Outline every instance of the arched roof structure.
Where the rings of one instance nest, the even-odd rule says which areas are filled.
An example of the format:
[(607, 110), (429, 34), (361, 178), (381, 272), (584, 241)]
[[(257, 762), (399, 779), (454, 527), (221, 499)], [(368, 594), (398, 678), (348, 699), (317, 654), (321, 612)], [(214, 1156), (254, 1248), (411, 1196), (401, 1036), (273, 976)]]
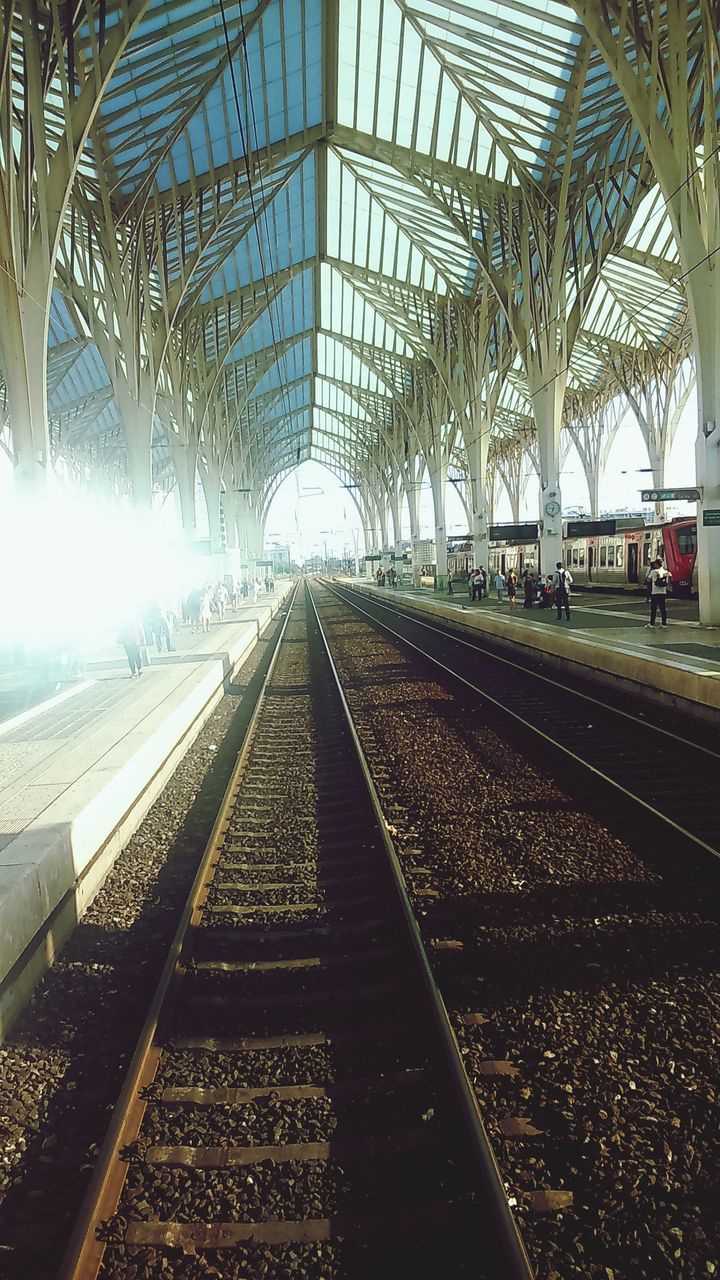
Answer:
[(469, 503), (482, 533), (484, 476), (493, 441), (536, 434), (542, 495), (559, 489), (558, 444), (561, 422), (609, 401), (636, 376), (698, 343), (697, 309), (686, 286), (693, 272), (708, 274), (717, 208), (718, 29), (716, 0), (670, 0), (662, 7), (616, 0), (164, 0), (7, 1), (0, 33), (2, 214), (0, 240), (5, 328), (0, 344), (5, 412), (2, 441), (27, 482), (54, 457), (146, 502), (153, 484), (188, 483), (199, 457), (216, 489), (250, 492), (260, 512), (279, 475), (308, 457), (331, 462), (352, 485), (397, 484), (417, 454), (442, 482), (451, 459), (476, 487)]

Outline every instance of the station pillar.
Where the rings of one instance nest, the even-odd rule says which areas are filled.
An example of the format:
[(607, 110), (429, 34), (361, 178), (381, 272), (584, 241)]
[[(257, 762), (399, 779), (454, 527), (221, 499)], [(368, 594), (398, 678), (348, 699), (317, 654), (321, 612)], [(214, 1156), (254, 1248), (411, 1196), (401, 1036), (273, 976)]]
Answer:
[(144, 380), (140, 389), (140, 394), (136, 395), (125, 378), (116, 377), (113, 382), (116, 403), (122, 423), (126, 442), (128, 475), (134, 507), (148, 510), (152, 504), (153, 483), (152, 464), (152, 439), (154, 420), (155, 388), (148, 380)]
[(434, 512), (436, 567), (436, 590), (443, 593), (446, 589), (448, 568), (447, 551), (447, 536), (445, 518), (445, 467), (440, 466), (429, 469), (433, 500)]
[(554, 374), (537, 368), (531, 377), (528, 371), (533, 411), (537, 432), (540, 479), (540, 531), (539, 548), (541, 573), (546, 574), (554, 572), (556, 563), (562, 560), (562, 498), (560, 480), (560, 438), (563, 405), (567, 375), (566, 370), (556, 370)]
[(698, 410), (698, 430), (695, 447), (697, 484), (702, 489), (702, 501), (698, 503), (697, 526), (697, 562), (700, 624), (706, 626), (720, 626), (720, 264), (715, 261), (699, 268), (688, 292), (694, 335), (696, 363)]
[(489, 551), (488, 472), (488, 447), (490, 436), (490, 424), (480, 417), (471, 423), (472, 437), (467, 448), (472, 518), (471, 533), (473, 548), (473, 565), (476, 569), (482, 567), (488, 569)]

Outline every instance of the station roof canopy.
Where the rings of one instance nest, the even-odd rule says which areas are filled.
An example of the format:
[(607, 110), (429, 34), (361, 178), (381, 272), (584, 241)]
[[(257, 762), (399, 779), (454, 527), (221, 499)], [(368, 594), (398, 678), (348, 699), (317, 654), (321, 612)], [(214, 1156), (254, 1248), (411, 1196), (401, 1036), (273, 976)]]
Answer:
[[(142, 282), (144, 301), (136, 312), (140, 357), (151, 368), (171, 418), (178, 419), (178, 386), (184, 387), (204, 443), (268, 490), (286, 470), (312, 455), (351, 480), (416, 429), (429, 382), (457, 374), (457, 329), (490, 292), (492, 362), (506, 374), (494, 429), (509, 435), (530, 413), (523, 359), (505, 309), (487, 282), (494, 271), (520, 305), (544, 270), (539, 238), (522, 261), (514, 221), (523, 202), (548, 211), (547, 226), (564, 200), (567, 242), (561, 297), (568, 311), (586, 289), (569, 360), (569, 386), (590, 396), (613, 395), (613, 355), (626, 350), (663, 351), (687, 339), (686, 306), (670, 225), (625, 102), (570, 4), (554, 0), (187, 0), (150, 0), (106, 91), (83, 160), (61, 252), (61, 271), (50, 320), (49, 409), (67, 440), (120, 448), (121, 422), (96, 322), (112, 330), (117, 290), (104, 244), (111, 221), (124, 279)], [(86, 28), (77, 56), (89, 58), (98, 30)], [(118, 20), (119, 4), (107, 3), (106, 28)]]

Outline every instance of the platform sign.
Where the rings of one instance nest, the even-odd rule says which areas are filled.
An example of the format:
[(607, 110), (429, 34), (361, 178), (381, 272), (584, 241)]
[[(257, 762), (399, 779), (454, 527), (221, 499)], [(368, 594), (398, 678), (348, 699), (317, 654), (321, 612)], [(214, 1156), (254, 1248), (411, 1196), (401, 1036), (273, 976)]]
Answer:
[(642, 489), (641, 498), (643, 502), (652, 502), (699, 501), (703, 497), (701, 488), (692, 488), (660, 489)]
[(533, 542), (538, 540), (538, 522), (527, 522), (525, 523), (513, 524), (509, 523), (505, 524), (491, 525), (489, 529), (489, 541), (494, 542)]
[(616, 522), (614, 519), (594, 520), (567, 521), (566, 536), (570, 539), (611, 535), (616, 533)]
[(720, 526), (720, 509), (708, 509), (703, 511), (703, 526), (706, 527)]

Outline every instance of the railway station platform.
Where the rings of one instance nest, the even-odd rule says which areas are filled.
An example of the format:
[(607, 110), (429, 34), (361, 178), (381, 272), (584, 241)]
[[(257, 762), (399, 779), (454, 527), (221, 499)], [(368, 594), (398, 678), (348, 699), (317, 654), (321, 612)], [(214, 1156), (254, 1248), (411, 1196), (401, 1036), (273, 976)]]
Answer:
[(541, 654), (544, 660), (561, 668), (570, 663), (592, 671), (594, 678), (630, 689), (665, 705), (679, 705), (692, 714), (716, 722), (720, 713), (720, 628), (700, 628), (695, 601), (669, 598), (667, 628), (647, 629), (648, 608), (644, 598), (573, 593), (570, 620), (557, 621), (555, 609), (525, 609), (520, 596), (516, 608), (491, 596), (473, 604), (463, 589), (448, 597), (423, 588), (382, 588), (363, 580), (348, 577), (341, 582), (357, 592), (398, 604), (421, 615), (456, 622), (509, 646)]
[(214, 622), (208, 634), (193, 635), (185, 625), (175, 633), (175, 652), (149, 653), (150, 661), (141, 678), (131, 678), (124, 651), (116, 644), (87, 658), (83, 678), (48, 700), (0, 723), (0, 1037), (87, 907), (121, 849), (126, 844), (221, 697), (225, 686), (253, 649), (263, 629), (278, 610), (292, 586), (278, 581), (274, 594), (230, 613), (223, 624)]

